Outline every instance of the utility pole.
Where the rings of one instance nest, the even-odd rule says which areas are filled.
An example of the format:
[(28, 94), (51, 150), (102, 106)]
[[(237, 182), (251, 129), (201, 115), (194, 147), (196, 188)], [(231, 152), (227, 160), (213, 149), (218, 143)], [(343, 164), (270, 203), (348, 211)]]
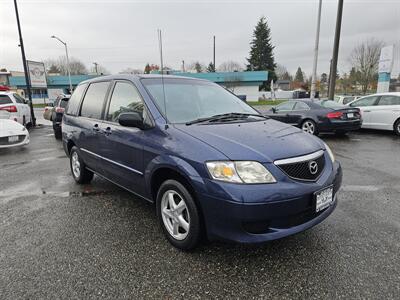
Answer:
[(182, 72), (185, 72), (185, 62), (186, 61), (182, 60)]
[(23, 64), (25, 76), (26, 85), (30, 108), (32, 124), (32, 126), (36, 126), (36, 119), (34, 113), (32, 100), (30, 80), (28, 70), (25, 53), (22, 35), (19, 17), (18, 9), (16, 0), (14, 0), (14, 4), (15, 8), (17, 22), (19, 35), (20, 45), (22, 57)]
[(93, 62), (93, 63), (95, 67), (95, 70), (97, 76), (98, 74), (98, 63), (97, 62)]
[(334, 98), (336, 80), (337, 66), (338, 57), (339, 45), (341, 28), (342, 18), (343, 4), (343, 0), (338, 0), (338, 7), (336, 25), (335, 34), (334, 45), (332, 61), (331, 69), (331, 73), (329, 85), (329, 90), (328, 99), (333, 100)]
[(216, 67), (215, 63), (216, 65), (215, 59), (216, 55), (215, 52), (216, 54), (215, 41), (215, 34), (213, 37), (213, 60), (214, 72), (216, 72)]
[(316, 76), (317, 68), (318, 56), (319, 44), (320, 26), (321, 16), (322, 0), (319, 0), (319, 4), (317, 22), (316, 36), (315, 43), (314, 54), (313, 71), (312, 75), (311, 92), (310, 96), (311, 100), (314, 100), (316, 91), (316, 80), (317, 74)]

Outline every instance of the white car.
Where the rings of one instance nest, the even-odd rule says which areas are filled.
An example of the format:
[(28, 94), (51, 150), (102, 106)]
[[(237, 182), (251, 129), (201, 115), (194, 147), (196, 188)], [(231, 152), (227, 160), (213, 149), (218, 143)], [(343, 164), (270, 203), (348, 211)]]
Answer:
[(353, 96), (341, 95), (336, 95), (334, 98), (335, 101), (341, 104), (345, 105), (361, 97), (357, 96)]
[(6, 91), (2, 91), (0, 94), (0, 111), (8, 111), (10, 114), (10, 119), (11, 119), (25, 126), (29, 125), (31, 122), (31, 117), (30, 108), (28, 104), (26, 103), (25, 99), (21, 97), (21, 96), (14, 92)]
[(29, 133), (27, 129), (23, 126), (15, 121), (10, 119), (10, 114), (4, 111), (0, 111), (0, 148), (7, 148), (27, 145), (30, 141)]
[(400, 92), (393, 92), (391, 93), (383, 93), (375, 94), (363, 97), (356, 100), (348, 104), (351, 107), (356, 107), (360, 109), (362, 115), (363, 121), (362, 128), (366, 128), (384, 130), (389, 130), (393, 131), (398, 135), (400, 135)]

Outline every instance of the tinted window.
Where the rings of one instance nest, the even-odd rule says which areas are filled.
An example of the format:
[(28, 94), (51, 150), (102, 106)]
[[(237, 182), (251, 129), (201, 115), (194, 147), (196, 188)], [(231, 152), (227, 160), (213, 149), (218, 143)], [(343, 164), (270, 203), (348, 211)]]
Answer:
[(109, 82), (99, 82), (90, 84), (84, 98), (81, 110), (81, 116), (90, 118), (99, 119), (101, 118), (101, 115), (104, 101), (109, 84)]
[(293, 109), (295, 102), (291, 101), (287, 101), (289, 102), (285, 102), (277, 106), (276, 109), (278, 111), (289, 111), (293, 110)]
[(400, 105), (400, 97), (394, 96), (382, 96), (380, 100), (378, 105)]
[(308, 110), (310, 109), (308, 105), (306, 103), (302, 102), (296, 102), (295, 107), (294, 109), (297, 110)]
[(72, 115), (77, 115), (80, 101), (87, 85), (88, 84), (80, 84), (82, 85), (78, 85), (68, 102), (67, 114)]
[(376, 102), (379, 97), (377, 96), (372, 96), (368, 97), (362, 98), (350, 104), (351, 107), (356, 107), (369, 106), (373, 106)]
[(25, 99), (23, 99), (20, 95), (16, 94), (13, 94), (14, 97), (17, 103), (24, 104), (25, 104)]
[(106, 119), (110, 121), (117, 122), (120, 114), (126, 112), (138, 112), (143, 118), (144, 104), (139, 93), (135, 87), (131, 84), (126, 82), (116, 82), (112, 95)]
[(10, 100), (9, 96), (5, 95), (0, 95), (0, 105), (6, 104), (10, 104), (13, 103), (11, 99)]

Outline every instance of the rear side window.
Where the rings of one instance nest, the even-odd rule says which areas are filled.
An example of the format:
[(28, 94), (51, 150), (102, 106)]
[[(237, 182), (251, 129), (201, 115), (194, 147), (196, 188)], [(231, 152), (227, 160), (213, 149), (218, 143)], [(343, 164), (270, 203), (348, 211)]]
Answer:
[(360, 99), (356, 101), (351, 103), (350, 106), (352, 107), (356, 107), (371, 106), (375, 105), (376, 101), (378, 100), (379, 96), (368, 96), (370, 97), (365, 97)]
[(277, 106), (276, 109), (278, 111), (289, 111), (293, 110), (295, 102), (291, 101), (287, 101), (289, 102), (285, 102)]
[(295, 107), (294, 109), (297, 110), (308, 110), (310, 109), (308, 105), (306, 103), (302, 102), (296, 102)]
[(0, 95), (0, 105), (6, 104), (10, 104), (13, 103), (9, 96), (5, 95)]
[(378, 105), (400, 105), (400, 97), (394, 96), (382, 96), (380, 100)]
[(75, 117), (78, 113), (80, 101), (86, 88), (87, 84), (80, 84), (82, 85), (78, 85), (68, 102), (69, 105), (68, 106), (66, 114), (71, 115), (75, 115)]
[(109, 86), (109, 82), (96, 82), (98, 83), (93, 83), (89, 85), (88, 89), (85, 95), (81, 109), (81, 113), (80, 115), (84, 117), (96, 119), (100, 119), (105, 98)]

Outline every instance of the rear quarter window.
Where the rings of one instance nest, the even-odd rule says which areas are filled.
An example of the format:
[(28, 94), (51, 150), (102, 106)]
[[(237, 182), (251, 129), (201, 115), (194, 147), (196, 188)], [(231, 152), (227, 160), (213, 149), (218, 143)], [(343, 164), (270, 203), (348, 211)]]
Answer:
[(78, 115), (80, 101), (81, 101), (83, 94), (87, 86), (87, 84), (80, 84), (82, 85), (78, 85), (68, 102), (66, 114), (70, 115), (74, 115), (74, 116)]
[(0, 95), (0, 105), (9, 104), (13, 103), (9, 96), (5, 95)]

